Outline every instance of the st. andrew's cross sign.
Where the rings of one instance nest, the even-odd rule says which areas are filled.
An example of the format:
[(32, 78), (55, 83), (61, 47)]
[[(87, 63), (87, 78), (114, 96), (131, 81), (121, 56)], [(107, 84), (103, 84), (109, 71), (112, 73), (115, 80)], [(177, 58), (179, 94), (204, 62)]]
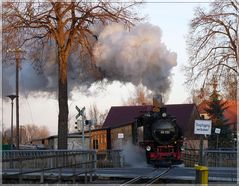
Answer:
[(81, 115), (82, 117), (85, 110), (85, 107), (81, 108), (83, 109), (78, 109), (80, 108), (76, 106), (77, 107), (75, 107), (78, 112), (78, 113), (75, 118), (78, 119)]

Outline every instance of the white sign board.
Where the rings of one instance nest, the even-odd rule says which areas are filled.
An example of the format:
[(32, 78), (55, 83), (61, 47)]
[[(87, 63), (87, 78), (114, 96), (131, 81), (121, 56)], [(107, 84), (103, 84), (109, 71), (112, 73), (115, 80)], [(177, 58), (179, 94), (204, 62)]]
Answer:
[(122, 133), (118, 133), (118, 139), (123, 139), (124, 138), (124, 134)]
[(221, 130), (220, 128), (215, 128), (215, 132), (216, 134), (220, 134)]
[(195, 134), (210, 135), (211, 135), (211, 133), (212, 121), (210, 120), (195, 120), (194, 133)]

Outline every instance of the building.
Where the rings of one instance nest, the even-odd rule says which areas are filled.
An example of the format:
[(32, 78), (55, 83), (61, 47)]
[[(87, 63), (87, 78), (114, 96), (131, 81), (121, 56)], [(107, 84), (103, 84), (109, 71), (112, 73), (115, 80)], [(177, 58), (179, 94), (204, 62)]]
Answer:
[[(53, 135), (46, 138), (38, 139), (33, 139), (31, 142), (31, 144), (41, 148), (50, 149), (57, 149), (58, 143), (58, 137), (57, 135)], [(68, 149), (71, 150), (82, 150), (82, 135), (79, 133), (71, 133), (69, 134), (68, 135)], [(89, 136), (87, 135), (85, 135), (84, 138), (84, 148), (87, 149), (89, 148), (90, 140)]]
[[(102, 151), (107, 149), (111, 149), (111, 146), (110, 133), (109, 129), (106, 129), (103, 128), (99, 129), (95, 129), (91, 131), (91, 138), (90, 149), (99, 150), (97, 151)], [(88, 133), (87, 131), (86, 133)]]
[[(107, 128), (110, 129), (111, 145), (112, 149), (121, 149), (125, 144), (129, 143), (138, 144), (142, 139), (142, 133), (143, 128), (141, 127), (137, 128), (135, 124), (138, 117), (147, 112), (152, 111), (153, 105), (143, 105), (141, 106), (125, 106), (111, 107), (109, 112), (103, 125), (103, 128)], [(191, 148), (199, 148), (199, 140), (197, 135), (194, 135), (194, 123), (196, 119), (200, 119), (200, 116), (195, 104), (175, 104), (173, 105), (165, 105), (169, 114), (176, 117), (177, 123), (182, 130), (183, 136), (185, 137), (187, 146)], [(207, 147), (207, 143), (205, 143), (205, 147)]]

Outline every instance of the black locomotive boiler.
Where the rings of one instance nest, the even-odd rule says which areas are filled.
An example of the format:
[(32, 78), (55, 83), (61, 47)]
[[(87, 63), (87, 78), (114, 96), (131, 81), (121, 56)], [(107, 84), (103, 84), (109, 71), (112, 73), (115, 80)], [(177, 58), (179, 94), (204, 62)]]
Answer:
[(178, 164), (182, 163), (181, 158), (181, 150), (183, 143), (183, 138), (182, 133), (180, 128), (177, 124), (175, 117), (169, 115), (165, 107), (160, 107), (162, 108), (153, 109), (153, 111), (146, 113), (142, 116), (140, 120), (144, 128), (143, 141), (139, 143), (141, 147), (145, 148), (146, 153), (147, 163), (151, 164), (155, 166), (169, 166), (173, 164)]

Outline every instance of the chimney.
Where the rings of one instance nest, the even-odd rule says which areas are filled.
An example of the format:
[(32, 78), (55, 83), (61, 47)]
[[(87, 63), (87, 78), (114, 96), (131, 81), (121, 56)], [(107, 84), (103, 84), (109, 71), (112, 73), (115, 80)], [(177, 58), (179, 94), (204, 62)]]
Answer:
[(161, 107), (163, 107), (162, 96), (160, 95), (155, 95), (153, 98), (153, 112), (159, 112)]

